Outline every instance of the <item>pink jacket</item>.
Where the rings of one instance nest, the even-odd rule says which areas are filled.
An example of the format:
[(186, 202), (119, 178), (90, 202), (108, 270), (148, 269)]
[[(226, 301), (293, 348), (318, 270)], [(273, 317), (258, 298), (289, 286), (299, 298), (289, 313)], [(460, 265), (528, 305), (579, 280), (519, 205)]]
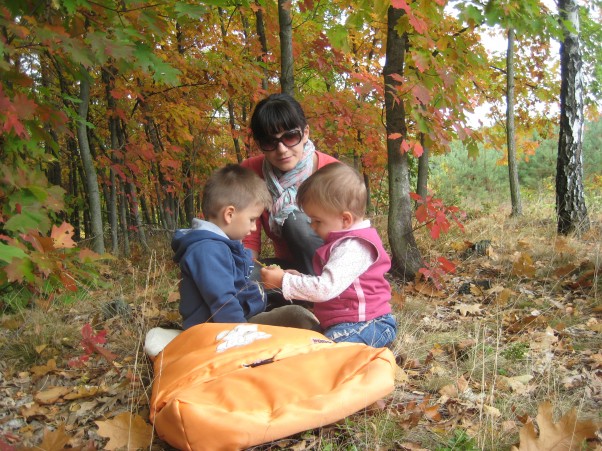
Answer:
[(314, 313), (320, 322), (321, 326), (325, 328), (344, 322), (364, 322), (391, 312), (390, 300), (391, 296), (391, 287), (383, 275), (391, 268), (391, 261), (376, 230), (372, 228), (346, 230), (329, 234), (324, 245), (317, 250), (313, 260), (313, 264), (316, 275), (321, 275), (322, 270), (329, 258), (332, 247), (341, 240), (351, 236), (362, 239), (371, 244), (377, 252), (377, 259), (369, 268), (344, 291), (337, 297), (327, 301), (314, 304)]

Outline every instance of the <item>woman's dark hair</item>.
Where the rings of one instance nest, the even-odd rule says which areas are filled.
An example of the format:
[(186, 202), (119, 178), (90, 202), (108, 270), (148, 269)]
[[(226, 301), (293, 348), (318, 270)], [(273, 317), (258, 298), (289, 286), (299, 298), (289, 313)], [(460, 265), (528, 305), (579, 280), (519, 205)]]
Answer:
[(254, 140), (260, 140), (279, 133), (283, 131), (287, 131), (299, 128), (303, 131), (307, 124), (304, 112), (300, 104), (291, 96), (287, 94), (277, 93), (269, 96), (260, 101), (255, 108), (251, 118), (250, 125)]

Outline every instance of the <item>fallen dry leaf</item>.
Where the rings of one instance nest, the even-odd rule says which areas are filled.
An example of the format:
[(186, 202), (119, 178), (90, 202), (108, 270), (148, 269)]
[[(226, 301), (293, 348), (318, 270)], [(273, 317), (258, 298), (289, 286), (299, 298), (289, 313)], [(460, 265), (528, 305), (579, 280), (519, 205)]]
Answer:
[(431, 297), (444, 298), (446, 297), (445, 293), (435, 287), (429, 283), (419, 282), (414, 282), (413, 289), (417, 292), (426, 296)]
[(538, 412), (535, 420), (539, 430), (539, 434), (536, 430), (533, 422), (529, 422), (523, 426), (519, 433), (520, 441), (519, 447), (513, 447), (512, 450), (525, 451), (555, 451), (579, 449), (582, 442), (587, 439), (594, 438), (597, 430), (602, 424), (591, 420), (578, 421), (575, 407), (566, 413), (556, 424), (553, 420), (553, 410), (551, 402), (545, 402), (539, 405)]
[(128, 412), (124, 412), (109, 420), (103, 421), (96, 421), (98, 428), (98, 434), (103, 437), (109, 438), (109, 442), (105, 445), (105, 449), (109, 450), (113, 450), (124, 447), (131, 449), (148, 448), (151, 443), (153, 434), (153, 429), (151, 425), (146, 423), (142, 417), (138, 415), (133, 415)]
[(409, 382), (409, 377), (407, 373), (401, 367), (397, 366), (396, 365), (395, 374), (395, 382), (399, 384), (404, 384), (408, 382)]
[(476, 315), (481, 313), (481, 304), (468, 304), (460, 303), (454, 307), (455, 310), (460, 312), (462, 316), (467, 316), (467, 314), (471, 314)]
[(511, 273), (512, 275), (521, 276), (531, 277), (535, 276), (535, 267), (532, 259), (530, 255), (526, 253), (521, 253), (516, 260), (513, 265)]
[(32, 450), (41, 451), (59, 451), (63, 450), (68, 443), (71, 438), (65, 432), (65, 425), (61, 424), (55, 431), (51, 431), (47, 429), (44, 430), (44, 434), (42, 442), (38, 445), (34, 447), (20, 447), (19, 450), (22, 451), (34, 451)]
[(36, 376), (38, 377), (43, 376), (49, 373), (50, 372), (57, 370), (56, 360), (54, 359), (49, 359), (46, 365), (38, 366), (34, 366), (31, 368), (31, 372)]
[(56, 402), (72, 390), (68, 387), (52, 387), (50, 389), (36, 393), (34, 396), (34, 400), (40, 404), (52, 404)]

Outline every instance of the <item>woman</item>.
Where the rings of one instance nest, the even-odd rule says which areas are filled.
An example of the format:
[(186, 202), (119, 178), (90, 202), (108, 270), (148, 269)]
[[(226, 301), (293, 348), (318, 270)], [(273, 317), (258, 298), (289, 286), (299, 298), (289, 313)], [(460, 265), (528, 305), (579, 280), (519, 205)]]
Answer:
[(305, 274), (314, 274), (312, 260), (315, 250), (323, 244), (323, 240), (317, 236), (310, 226), (308, 217), (297, 207), (296, 196), (299, 185), (319, 168), (338, 160), (324, 153), (317, 151), (309, 138), (309, 128), (302, 108), (294, 98), (286, 94), (272, 94), (258, 103), (252, 115), (250, 124), (253, 137), (262, 154), (243, 161), (241, 165), (251, 169), (264, 179), (273, 199), (273, 206), (270, 211), (264, 213), (258, 221), (256, 230), (242, 240), (245, 247), (251, 250), (256, 259), (261, 253), (261, 234), (263, 229), (274, 245), (275, 258), (265, 260), (271, 264), (277, 264), (284, 269), (295, 269)]

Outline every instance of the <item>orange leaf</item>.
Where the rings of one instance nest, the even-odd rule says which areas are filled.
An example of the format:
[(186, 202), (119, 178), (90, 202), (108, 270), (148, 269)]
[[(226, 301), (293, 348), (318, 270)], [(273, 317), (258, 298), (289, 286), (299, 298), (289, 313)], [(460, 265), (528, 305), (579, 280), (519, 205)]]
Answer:
[(56, 431), (49, 431), (47, 428), (44, 432), (44, 436), (42, 442), (34, 449), (43, 450), (47, 450), (51, 451), (58, 450), (63, 450), (70, 440), (70, 436), (65, 433), (65, 425), (61, 424)]
[(520, 439), (520, 443), (519, 447), (513, 447), (513, 450), (523, 451), (558, 450), (581, 449), (580, 446), (585, 439), (595, 438), (595, 434), (597, 430), (602, 424), (593, 420), (588, 420), (578, 421), (575, 407), (566, 413), (557, 423), (553, 422), (553, 410), (552, 405), (548, 400), (539, 406), (536, 420), (539, 430), (539, 434), (536, 430), (533, 422), (528, 422), (520, 431), (519, 435)]
[(52, 404), (60, 400), (66, 394), (70, 392), (70, 387), (52, 387), (50, 389), (36, 393), (34, 396), (34, 400), (40, 404)]
[(72, 239), (74, 228), (69, 223), (63, 222), (60, 227), (53, 226), (52, 228), (51, 237), (53, 240), (55, 248), (72, 248), (76, 246), (76, 243)]
[(98, 428), (98, 434), (103, 437), (109, 438), (109, 442), (105, 445), (105, 449), (112, 450), (125, 447), (128, 449), (143, 449), (148, 448), (151, 443), (153, 435), (153, 430), (152, 426), (146, 423), (141, 416), (132, 414), (128, 412), (124, 412), (109, 420), (103, 421), (96, 421)]

